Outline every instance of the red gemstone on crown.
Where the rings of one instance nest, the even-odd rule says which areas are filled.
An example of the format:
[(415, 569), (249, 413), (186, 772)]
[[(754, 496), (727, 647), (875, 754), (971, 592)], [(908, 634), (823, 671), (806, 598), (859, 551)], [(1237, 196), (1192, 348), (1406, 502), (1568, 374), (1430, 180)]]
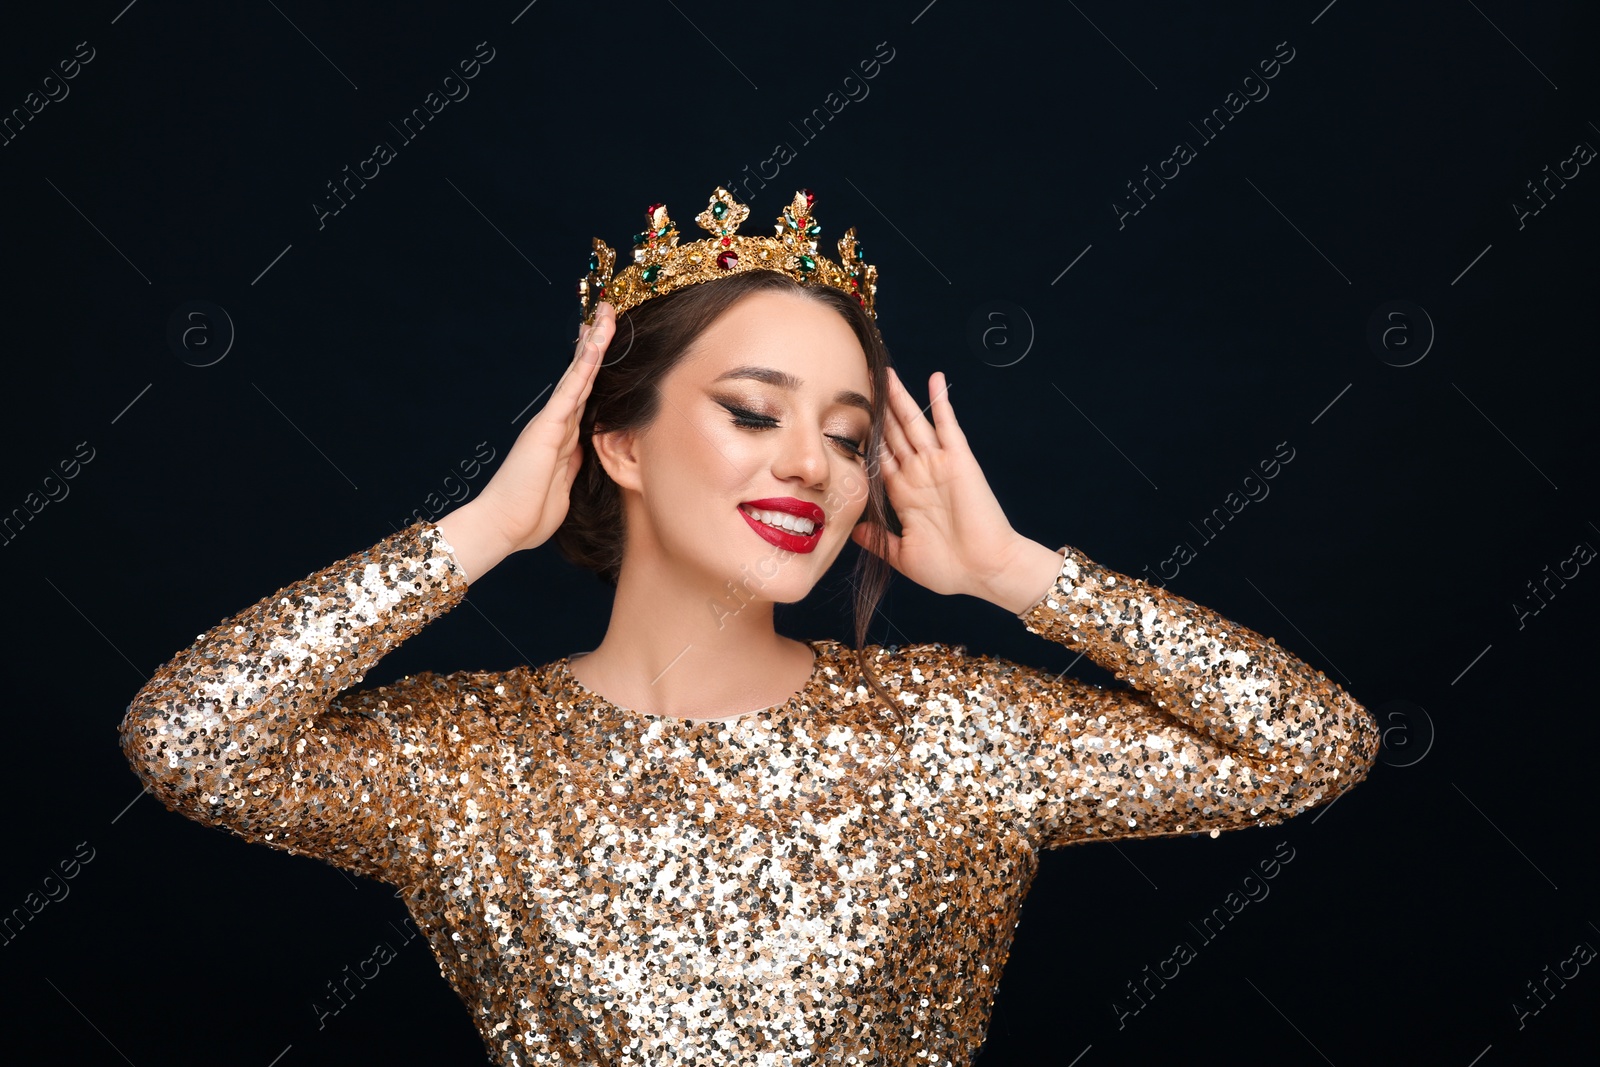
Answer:
[(721, 240), (721, 244), (725, 247), (731, 245), (731, 238), (724, 236)]
[(738, 261), (739, 257), (737, 253), (730, 250), (722, 252), (717, 256), (716, 261), (720, 269), (727, 270), (732, 269)]
[(656, 211), (664, 207), (664, 203), (652, 203), (647, 209), (647, 216), (653, 220)]
[(814, 203), (815, 197), (814, 193), (808, 189), (801, 190), (807, 206), (809, 207)]

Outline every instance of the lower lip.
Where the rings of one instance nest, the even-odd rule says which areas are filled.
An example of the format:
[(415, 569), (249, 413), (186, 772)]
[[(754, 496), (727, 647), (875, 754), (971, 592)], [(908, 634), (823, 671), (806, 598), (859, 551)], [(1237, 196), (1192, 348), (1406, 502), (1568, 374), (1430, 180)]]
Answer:
[(799, 535), (764, 523), (745, 512), (742, 508), (737, 508), (739, 513), (755, 532), (768, 542), (787, 550), (800, 553), (809, 553), (817, 547), (823, 527), (817, 526), (810, 535)]

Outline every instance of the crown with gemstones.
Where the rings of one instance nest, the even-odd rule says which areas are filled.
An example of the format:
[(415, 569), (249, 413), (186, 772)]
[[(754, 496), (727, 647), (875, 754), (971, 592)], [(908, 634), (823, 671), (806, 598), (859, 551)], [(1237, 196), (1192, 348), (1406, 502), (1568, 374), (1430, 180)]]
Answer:
[(587, 276), (577, 285), (585, 324), (592, 323), (600, 301), (610, 302), (619, 314), (648, 300), (694, 284), (721, 279), (752, 270), (780, 271), (807, 285), (827, 285), (852, 294), (875, 319), (876, 266), (866, 264), (853, 226), (837, 241), (838, 263), (816, 253), (821, 228), (813, 215), (814, 193), (801, 189), (777, 219), (775, 237), (742, 236), (736, 232), (749, 214), (749, 207), (734, 200), (727, 190), (719, 186), (695, 221), (713, 236), (679, 245), (679, 231), (662, 203), (649, 205), (645, 230), (632, 236), (634, 264), (613, 275), (617, 252), (595, 237)]

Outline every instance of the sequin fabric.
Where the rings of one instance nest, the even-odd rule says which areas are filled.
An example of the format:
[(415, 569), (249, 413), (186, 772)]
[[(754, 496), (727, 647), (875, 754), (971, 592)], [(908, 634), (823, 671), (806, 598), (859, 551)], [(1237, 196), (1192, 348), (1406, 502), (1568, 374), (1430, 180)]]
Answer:
[(396, 885), (497, 1065), (968, 1065), (978, 1049), (1040, 850), (1078, 843), (1268, 826), (1332, 800), (1367, 774), (1379, 745), (1375, 719), (1340, 687), (1268, 639), (1194, 603), (1098, 565), (1067, 545), (1056, 581), (1019, 619), (1031, 632), (1080, 650), (1128, 685), (1109, 689), (941, 643), (871, 648), (872, 663), (904, 713), (903, 726), (868, 694), (846, 645), (818, 639), (813, 677), (789, 702), (731, 720), (699, 721), (629, 712), (585, 689), (564, 660), (501, 672), (418, 673), (385, 686), (352, 689), (385, 654), (466, 596), (462, 573), (437, 527), (420, 522), (273, 594), (209, 631), (160, 669), (132, 702), (121, 725), (122, 748), (139, 776), (169, 809), (243, 837)]

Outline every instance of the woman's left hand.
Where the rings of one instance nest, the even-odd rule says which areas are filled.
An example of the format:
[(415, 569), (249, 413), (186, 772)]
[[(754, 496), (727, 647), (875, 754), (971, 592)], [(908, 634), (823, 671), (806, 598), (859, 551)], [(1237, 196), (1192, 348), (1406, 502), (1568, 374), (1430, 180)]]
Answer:
[[(932, 424), (890, 368), (883, 453), (879, 456), (887, 493), (904, 532), (898, 536), (888, 530), (887, 560), (897, 571), (923, 587), (942, 594), (962, 593), (990, 599), (995, 579), (1004, 574), (1011, 562), (1034, 543), (1018, 534), (1009, 523), (959, 428), (947, 395), (948, 385), (942, 371), (930, 376)], [(869, 550), (869, 522), (854, 528), (851, 539)]]

